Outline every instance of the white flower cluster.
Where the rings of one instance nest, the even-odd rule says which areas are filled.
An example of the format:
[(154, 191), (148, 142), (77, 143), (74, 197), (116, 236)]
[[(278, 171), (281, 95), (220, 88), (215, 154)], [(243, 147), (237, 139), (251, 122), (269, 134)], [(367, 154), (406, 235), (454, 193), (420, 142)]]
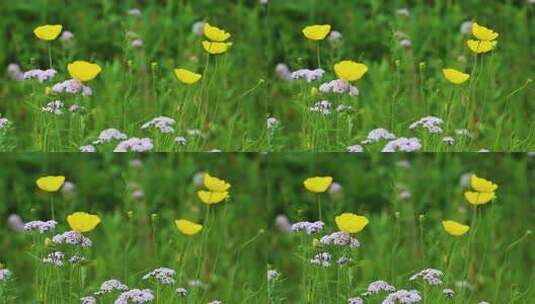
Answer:
[(143, 280), (155, 279), (157, 281), (161, 284), (166, 285), (171, 285), (175, 284), (175, 280), (174, 278), (176, 274), (175, 270), (169, 268), (163, 267), (156, 269), (149, 273), (143, 276)]
[(177, 122), (173, 119), (168, 117), (162, 116), (158, 117), (157, 117), (150, 121), (144, 124), (141, 128), (144, 129), (155, 128), (159, 130), (160, 132), (165, 134), (174, 133), (175, 131), (173, 127), (176, 123)]
[(57, 222), (53, 220), (50, 220), (45, 222), (41, 221), (32, 221), (25, 224), (24, 225), (24, 230), (29, 232), (33, 231), (37, 231), (41, 234), (54, 230), (57, 224)]
[(315, 221), (317, 222), (299, 222), (292, 225), (291, 229), (293, 232), (297, 232), (306, 231), (306, 233), (310, 235), (315, 234), (323, 230), (325, 224), (324, 223), (320, 221)]
[(80, 245), (81, 246), (85, 248), (91, 247), (92, 245), (92, 241), (88, 238), (83, 235), (79, 232), (75, 231), (68, 231), (64, 233), (56, 235), (52, 238), (52, 242), (58, 245), (63, 245), (61, 244), (76, 246)]

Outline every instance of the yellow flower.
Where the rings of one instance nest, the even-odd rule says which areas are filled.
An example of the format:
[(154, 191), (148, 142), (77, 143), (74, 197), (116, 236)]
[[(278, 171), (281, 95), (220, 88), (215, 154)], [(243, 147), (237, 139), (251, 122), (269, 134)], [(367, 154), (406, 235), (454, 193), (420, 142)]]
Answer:
[(232, 45), (232, 43), (218, 42), (203, 41), (202, 43), (204, 50), (210, 54), (215, 55), (217, 55), (222, 54), (228, 51), (228, 50)]
[(470, 75), (459, 71), (454, 69), (443, 69), (442, 71), (445, 78), (450, 82), (454, 84), (461, 84), (467, 81), (470, 77)]
[(302, 32), (307, 39), (315, 41), (320, 41), (325, 39), (330, 32), (331, 30), (331, 25), (311, 25), (313, 26), (308, 26), (304, 28)]
[(100, 218), (96, 215), (89, 214), (85, 212), (75, 212), (67, 217), (67, 221), (72, 230), (82, 233), (89, 232), (95, 229), (96, 226), (101, 222)]
[(36, 183), (39, 189), (40, 189), (47, 192), (56, 192), (61, 188), (65, 181), (65, 177), (63, 176), (48, 176), (46, 177), (42, 177), (38, 179), (37, 179)]
[(487, 193), (492, 193), (496, 191), (498, 187), (498, 185), (490, 181), (483, 178), (480, 178), (475, 174), (471, 176), (471, 185), (474, 190), (478, 192)]
[(340, 231), (351, 234), (354, 233), (358, 233), (362, 231), (367, 225), (370, 221), (365, 217), (350, 213), (343, 213), (335, 218), (335, 221)]
[(308, 191), (316, 193), (321, 193), (327, 191), (331, 185), (333, 181), (333, 177), (311, 177), (313, 178), (309, 178), (304, 181), (304, 186)]
[(40, 40), (51, 41), (57, 39), (63, 28), (63, 26), (61, 25), (44, 25), (38, 27), (34, 29), (34, 33), (37, 38), (42, 39)]
[(90, 81), (97, 77), (101, 70), (100, 66), (98, 64), (94, 64), (84, 61), (76, 61), (68, 65), (68, 69), (69, 73), (73, 79), (81, 81)]
[(200, 200), (204, 203), (209, 205), (216, 204), (220, 203), (229, 197), (229, 193), (225, 191), (226, 192), (215, 192), (200, 190), (202, 191), (198, 191), (198, 196)]
[(334, 67), (335, 72), (338, 78), (349, 82), (353, 81), (357, 81), (363, 77), (368, 71), (368, 67), (364, 64), (359, 63), (352, 61), (344, 61), (337, 63)]
[(174, 72), (178, 80), (185, 84), (190, 85), (194, 84), (199, 81), (202, 77), (202, 75), (200, 74), (195, 73), (186, 69), (175, 69)]
[(472, 27), (472, 34), (478, 39), (482, 41), (492, 41), (498, 38), (499, 34), (490, 29), (486, 27), (482, 26), (475, 22), (473, 22)]
[(457, 222), (449, 220), (447, 220), (442, 222), (442, 225), (445, 231), (449, 234), (453, 236), (461, 236), (465, 234), (469, 231), (470, 227), (466, 225), (461, 224)]
[(205, 174), (203, 179), (204, 185), (209, 190), (215, 192), (224, 192), (229, 190), (231, 186), (231, 185), (224, 180), (208, 175), (210, 174)]
[(200, 232), (203, 228), (203, 226), (199, 224), (183, 219), (180, 219), (175, 221), (175, 224), (178, 230), (182, 233), (189, 236), (192, 236)]
[(470, 204), (475, 205), (482, 205), (487, 203), (496, 198), (496, 196), (494, 192), (490, 193), (472, 192), (468, 191), (469, 192), (465, 192), (465, 198)]
[(204, 35), (210, 40), (216, 42), (223, 42), (227, 40), (231, 37), (231, 34), (217, 27), (212, 26), (208, 23), (205, 23), (204, 28)]
[(487, 41), (471, 40), (467, 40), (467, 45), (471, 51), (477, 54), (486, 53), (491, 51), (495, 49), (497, 45), (497, 41)]

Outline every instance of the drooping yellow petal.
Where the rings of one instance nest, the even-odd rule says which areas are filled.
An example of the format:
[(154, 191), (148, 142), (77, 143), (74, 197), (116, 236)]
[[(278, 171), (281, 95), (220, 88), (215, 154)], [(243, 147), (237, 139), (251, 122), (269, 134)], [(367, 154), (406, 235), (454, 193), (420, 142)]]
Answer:
[(360, 80), (368, 71), (368, 67), (364, 64), (351, 61), (343, 61), (335, 64), (334, 69), (337, 76), (340, 79), (348, 82)]
[(471, 176), (471, 185), (474, 190), (478, 192), (488, 193), (492, 193), (496, 191), (498, 187), (498, 185), (490, 181), (483, 178), (481, 178), (474, 174), (474, 175)]
[(457, 222), (449, 220), (447, 220), (442, 222), (443, 227), (445, 231), (449, 234), (453, 236), (461, 236), (465, 234), (469, 231), (470, 227), (466, 225), (461, 224)]
[(315, 41), (319, 41), (324, 40), (331, 31), (331, 25), (311, 25), (313, 26), (308, 26), (304, 28), (302, 32), (307, 39)]
[(203, 228), (204, 227), (200, 224), (195, 223), (184, 219), (180, 219), (175, 221), (175, 224), (178, 230), (182, 233), (189, 236), (192, 236), (199, 233)]
[(496, 196), (494, 192), (490, 193), (474, 192), (468, 191), (469, 192), (465, 192), (465, 198), (468, 202), (469, 203), (473, 205), (481, 205), (489, 203), (489, 202), (495, 198), (496, 198)]
[(101, 222), (100, 218), (96, 215), (94, 215), (84, 212), (76, 212), (66, 217), (67, 221), (72, 230), (82, 233), (89, 232), (95, 229), (97, 225)]
[(487, 41), (473, 40), (469, 40), (466, 42), (469, 49), (473, 52), (477, 54), (486, 53), (491, 51), (495, 49), (497, 45), (497, 41)]
[(459, 71), (454, 69), (443, 69), (442, 71), (445, 78), (450, 82), (454, 84), (461, 84), (467, 81), (470, 77), (470, 75)]
[(335, 221), (339, 230), (343, 232), (351, 234), (360, 232), (368, 225), (369, 221), (365, 216), (360, 216), (356, 214), (350, 213), (343, 213), (335, 218)]
[(65, 181), (65, 177), (63, 176), (47, 176), (45, 177), (37, 178), (36, 183), (38, 187), (38, 188), (44, 191), (49, 192), (57, 192), (63, 185)]
[(204, 186), (209, 190), (215, 192), (223, 192), (227, 191), (231, 188), (231, 184), (228, 183), (224, 180), (208, 175), (210, 174), (205, 174), (203, 180)]
[(198, 192), (198, 196), (200, 200), (204, 203), (209, 205), (216, 204), (220, 203), (229, 197), (229, 193), (225, 191), (226, 192), (214, 192), (201, 190), (199, 191)]
[(232, 45), (232, 43), (221, 42), (217, 42), (203, 41), (202, 43), (204, 50), (210, 54), (215, 55), (217, 55), (222, 54), (228, 51), (228, 50)]
[(36, 37), (42, 40), (49, 41), (55, 40), (60, 34), (64, 26), (60, 25), (44, 25), (38, 27), (34, 29), (34, 33)]
[(190, 85), (197, 83), (202, 77), (202, 75), (200, 74), (195, 73), (186, 69), (182, 69), (180, 68), (174, 70), (175, 75), (179, 81), (180, 81), (185, 84)]
[(479, 40), (484, 41), (492, 41), (498, 38), (499, 34), (496, 32), (486, 27), (482, 26), (475, 22), (473, 22), (472, 27), (472, 32), (475, 37)]
[(210, 40), (216, 42), (223, 42), (227, 40), (231, 37), (231, 34), (225, 31), (224, 30), (214, 26), (212, 26), (208, 23), (205, 23), (204, 28), (204, 35)]
[(311, 177), (313, 178), (309, 178), (304, 181), (304, 186), (308, 191), (316, 193), (321, 193), (327, 191), (331, 185), (333, 181), (333, 177)]
[(97, 64), (90, 63), (86, 61), (76, 61), (68, 65), (68, 69), (69, 73), (73, 79), (80, 81), (90, 81), (97, 77), (101, 71), (101, 67)]

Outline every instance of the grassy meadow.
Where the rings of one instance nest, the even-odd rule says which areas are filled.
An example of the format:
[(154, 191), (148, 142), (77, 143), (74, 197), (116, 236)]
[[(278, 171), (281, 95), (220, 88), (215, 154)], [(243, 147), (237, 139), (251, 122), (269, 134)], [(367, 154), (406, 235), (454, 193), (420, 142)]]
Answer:
[[(529, 303), (535, 295), (533, 225), (535, 221), (535, 203), (533, 199), (534, 159), (526, 154), (508, 155), (480, 154), (476, 155), (442, 154), (407, 157), (392, 155), (357, 157), (349, 155), (288, 154), (155, 154), (136, 157), (110, 154), (4, 154), (0, 160), (0, 303), (350, 303), (434, 303)], [(211, 205), (203, 204), (197, 195), (204, 188), (212, 189), (201, 171), (223, 179), (231, 186), (226, 201)], [(304, 188), (304, 181), (313, 176), (331, 176), (334, 181), (325, 193), (314, 193)], [(344, 213), (357, 214), (368, 223), (350, 234), (337, 218)], [(496, 197), (487, 204), (471, 205), (465, 198), (465, 191), (483, 192), (488, 186)], [(79, 227), (73, 219), (75, 212), (86, 212), (99, 218), (100, 223), (89, 229)], [(36, 185), (36, 180), (47, 175), (62, 175), (67, 178), (59, 190)], [(442, 226), (443, 220), (451, 220), (470, 227), (459, 236), (449, 235)], [(202, 230), (186, 234), (175, 226), (175, 219), (186, 219), (202, 225)], [(492, 182), (483, 186), (470, 182), (473, 173)], [(76, 238), (70, 244), (64, 232), (71, 231), (76, 236), (89, 239), (91, 244)], [(52, 220), (52, 212), (57, 223), (54, 227), (30, 222)], [(218, 192), (228, 188), (217, 184)]]
[[(533, 71), (535, 7), (530, 1), (423, 1), (376, 1), (271, 0), (127, 1), (96, 0), (86, 1), (29, 0), (1, 2), (0, 66), (6, 71), (0, 75), (0, 151), (318, 151), (529, 151), (535, 148)], [(210, 56), (201, 45), (211, 38), (202, 36), (205, 21), (232, 34), (220, 47), (229, 49), (223, 54)], [(476, 54), (467, 47), (467, 40), (474, 40), (472, 20), (500, 35), (479, 43), (497, 44), (487, 53)], [(365, 65), (367, 73), (355, 82), (348, 83), (333, 67), (346, 59)], [(86, 81), (70, 72), (67, 65), (81, 60), (96, 64), (101, 71)], [(321, 41), (310, 41), (301, 33), (305, 27), (317, 24), (331, 24), (330, 35)], [(54, 40), (44, 41), (33, 34), (34, 29), (45, 24), (62, 24), (62, 33)], [(452, 84), (442, 75), (445, 67), (470, 75), (463, 84)], [(178, 80), (174, 73), (177, 68), (187, 69), (202, 78), (189, 85)]]

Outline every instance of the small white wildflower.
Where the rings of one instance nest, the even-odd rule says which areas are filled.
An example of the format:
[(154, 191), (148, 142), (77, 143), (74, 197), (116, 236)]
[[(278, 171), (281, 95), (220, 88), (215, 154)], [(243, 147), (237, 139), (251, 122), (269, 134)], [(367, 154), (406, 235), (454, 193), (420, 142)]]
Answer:
[(384, 140), (388, 141), (395, 140), (397, 137), (392, 133), (388, 130), (383, 128), (378, 128), (369, 132), (369, 133), (366, 140), (362, 141), (362, 144), (365, 145), (371, 144)]
[(434, 134), (442, 133), (443, 131), (441, 127), (442, 123), (443, 125), (443, 120), (437, 117), (431, 116), (427, 116), (417, 121), (410, 125), (409, 129), (415, 129), (421, 127), (427, 130), (429, 133)]
[(382, 152), (390, 153), (393, 152), (415, 152), (420, 150), (422, 146), (421, 145), (420, 140), (416, 138), (401, 138), (391, 141), (383, 148)]
[(134, 137), (124, 141), (118, 144), (114, 150), (114, 152), (119, 153), (134, 152), (147, 152), (151, 151), (154, 147), (154, 146), (151, 139), (147, 138), (138, 138)]
[(141, 128), (143, 129), (154, 128), (158, 129), (161, 133), (165, 134), (174, 133), (175, 131), (173, 127), (176, 123), (177, 122), (173, 119), (168, 117), (162, 116), (158, 117), (157, 117), (150, 121), (144, 124)]

